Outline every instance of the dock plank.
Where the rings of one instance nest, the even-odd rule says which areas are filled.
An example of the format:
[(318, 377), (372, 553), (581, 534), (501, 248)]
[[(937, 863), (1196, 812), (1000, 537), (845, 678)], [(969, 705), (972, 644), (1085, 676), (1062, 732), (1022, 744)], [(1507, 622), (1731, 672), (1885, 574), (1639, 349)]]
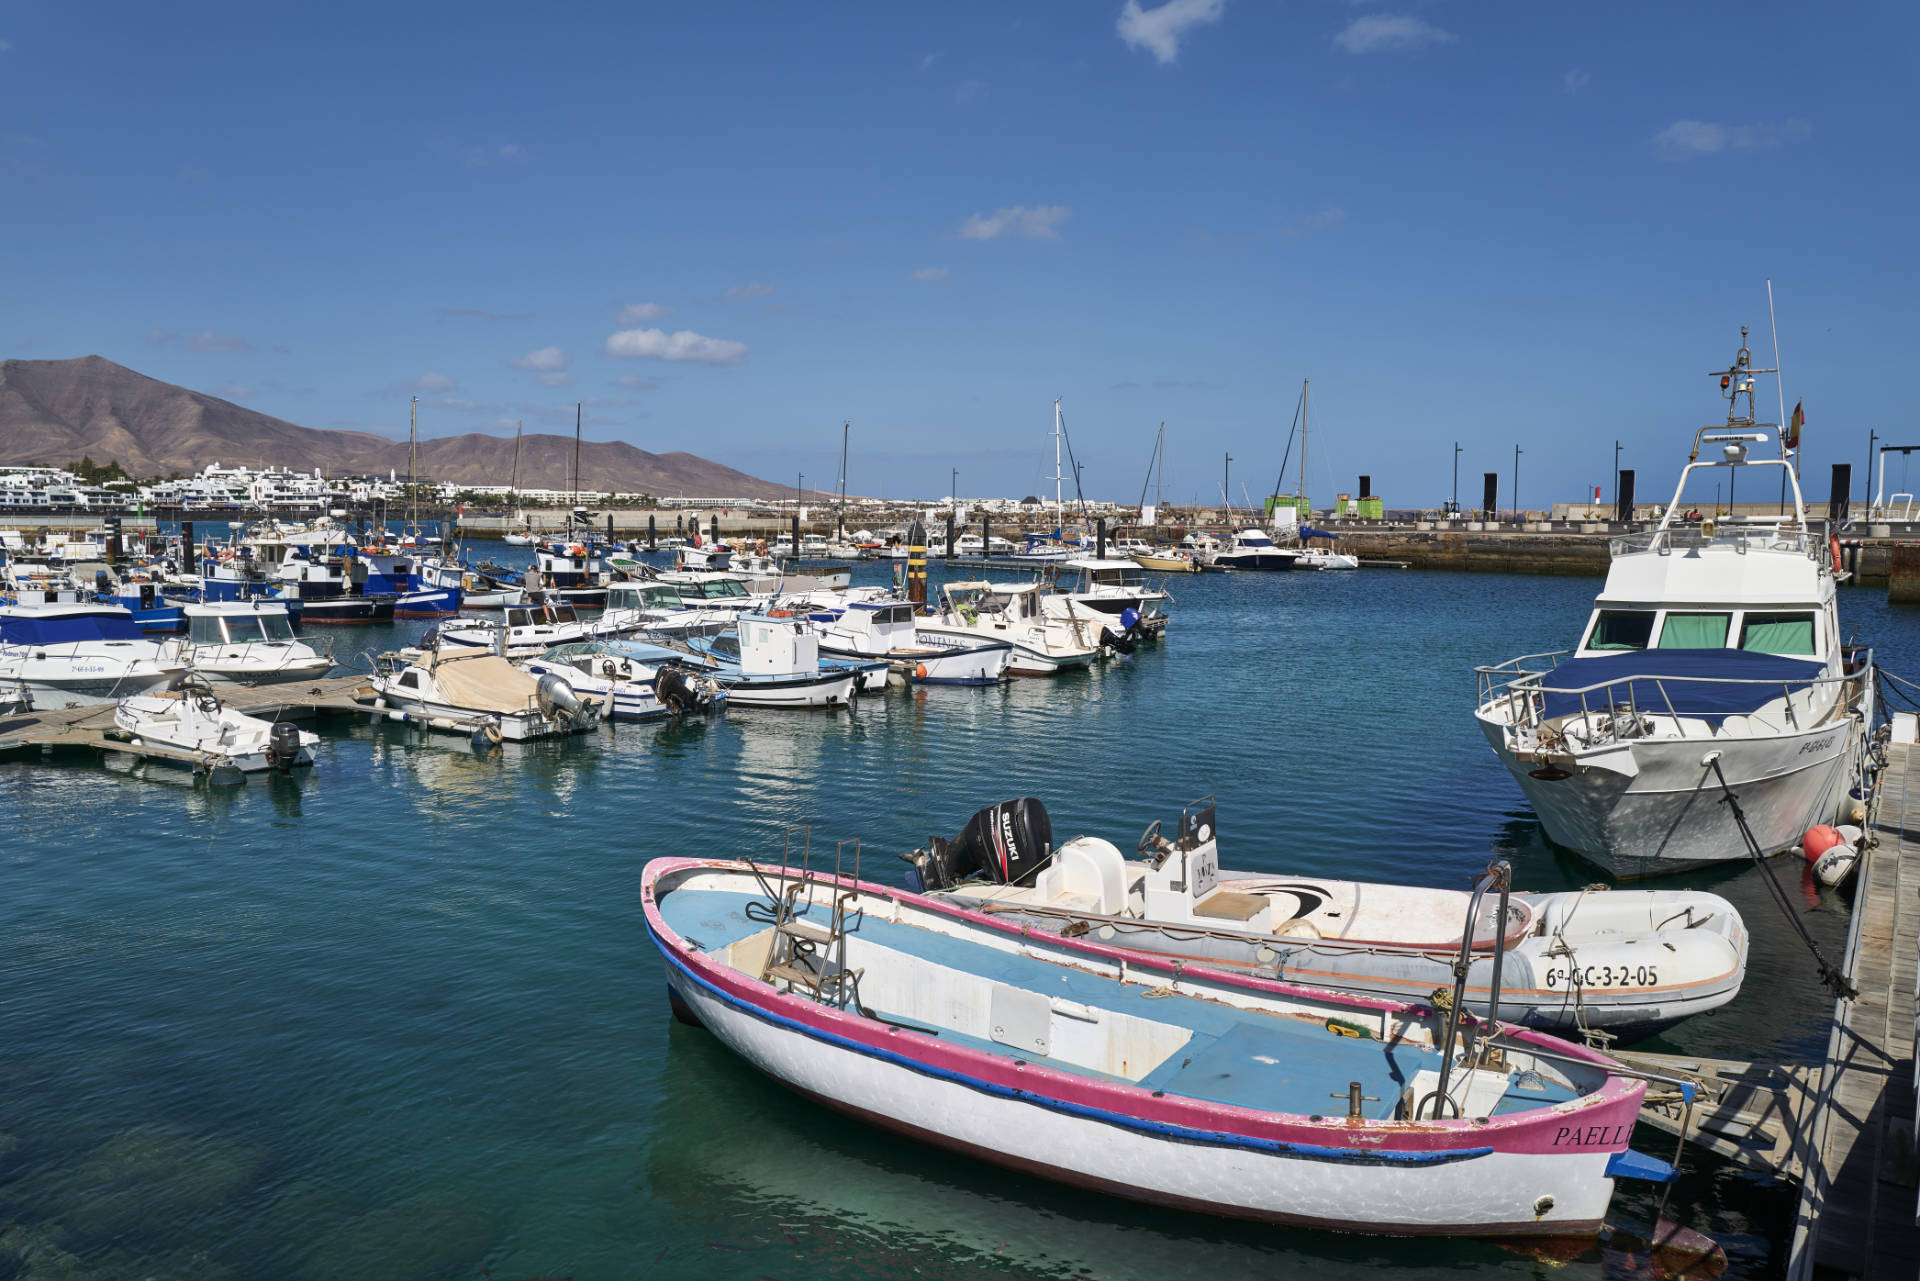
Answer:
[(1812, 1159), (1802, 1184), (1788, 1266), (1790, 1281), (1804, 1281), (1818, 1270), (1867, 1278), (1913, 1280), (1920, 1255), (1920, 1223), (1916, 1223), (1916, 1188), (1920, 1175), (1914, 1147), (1916, 974), (1920, 974), (1920, 831), (1920, 749), (1893, 744), (1883, 787), (1876, 839), (1860, 867), (1845, 968), (1859, 995), (1836, 1003), (1825, 1068), (1826, 1085), (1810, 1129)]

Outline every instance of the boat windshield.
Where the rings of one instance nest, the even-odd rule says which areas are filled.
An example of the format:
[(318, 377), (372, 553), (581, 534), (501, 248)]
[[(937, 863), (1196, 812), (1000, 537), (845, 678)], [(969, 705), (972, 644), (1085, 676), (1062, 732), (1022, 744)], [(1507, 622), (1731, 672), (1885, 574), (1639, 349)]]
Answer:
[(196, 616), (189, 619), (189, 636), (190, 642), (197, 645), (201, 644), (218, 645), (226, 642), (226, 637), (222, 630), (220, 616)]
[(1783, 655), (1815, 656), (1815, 621), (1813, 613), (1777, 613), (1771, 614), (1749, 613), (1744, 616), (1741, 632), (1740, 648), (1747, 651)]
[(552, 607), (552, 619), (557, 624), (572, 624), (578, 620), (574, 608), (571, 604), (559, 604)]
[(1635, 610), (1601, 610), (1598, 615), (1584, 647), (1589, 650), (1645, 650), (1651, 642), (1653, 625), (1656, 615), (1653, 611)]
[(1691, 613), (1669, 612), (1663, 624), (1658, 647), (1662, 649), (1710, 649), (1726, 647), (1731, 617), (1728, 613)]
[(719, 635), (712, 639), (709, 646), (709, 652), (715, 657), (738, 661), (741, 653), (738, 638), (730, 635)]
[(1140, 570), (1135, 569), (1102, 569), (1093, 571), (1093, 580), (1096, 585), (1103, 586), (1134, 587), (1141, 586), (1144, 580)]
[(704, 599), (737, 599), (748, 595), (744, 586), (734, 579), (719, 579), (692, 585), (696, 587)]

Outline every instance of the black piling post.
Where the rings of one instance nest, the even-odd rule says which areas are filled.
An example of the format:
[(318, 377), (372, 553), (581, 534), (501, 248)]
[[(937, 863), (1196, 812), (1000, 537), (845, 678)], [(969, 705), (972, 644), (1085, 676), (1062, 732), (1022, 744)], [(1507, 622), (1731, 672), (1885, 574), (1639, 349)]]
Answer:
[(1105, 516), (1096, 518), (1096, 559), (1104, 559), (1106, 555), (1107, 539), (1107, 521)]
[(657, 550), (657, 538), (656, 517), (651, 512), (648, 517), (648, 547), (649, 551)]
[(912, 523), (908, 534), (909, 554), (907, 565), (907, 598), (910, 603), (924, 605), (927, 599), (926, 531), (922, 520), (916, 517)]
[(956, 548), (955, 513), (951, 508), (946, 515), (946, 546), (945, 553), (948, 560), (952, 560), (955, 556)]
[(796, 561), (799, 559), (801, 546), (800, 519), (797, 513), (791, 519), (791, 555)]

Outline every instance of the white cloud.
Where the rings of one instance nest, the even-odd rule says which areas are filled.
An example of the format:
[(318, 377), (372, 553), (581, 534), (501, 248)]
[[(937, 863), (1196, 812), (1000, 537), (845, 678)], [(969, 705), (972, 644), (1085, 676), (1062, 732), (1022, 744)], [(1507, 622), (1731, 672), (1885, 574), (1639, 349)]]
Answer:
[(615, 324), (625, 327), (638, 326), (671, 314), (672, 308), (660, 304), (648, 302), (631, 304), (622, 309), (615, 317)]
[(949, 270), (944, 267), (928, 267), (916, 271), (911, 274), (911, 279), (922, 282), (936, 283), (946, 281), (949, 276)]
[(919, 65), (919, 69), (923, 72), (927, 70), (937, 61), (944, 56), (944, 51), (935, 51), (924, 56)]
[(1059, 239), (1059, 225), (1071, 215), (1071, 208), (1064, 206), (1014, 206), (1000, 209), (990, 216), (975, 212), (963, 223), (959, 235), (966, 239), (988, 240), (1010, 235), (1036, 239)]
[(721, 295), (721, 301), (737, 301), (772, 295), (777, 287), (773, 284), (756, 281), (743, 286), (730, 288)]
[(618, 377), (614, 381), (618, 386), (632, 391), (651, 390), (656, 390), (662, 385), (660, 380), (630, 375)]
[(511, 359), (509, 363), (516, 369), (541, 373), (550, 373), (564, 371), (570, 367), (570, 358), (564, 351), (556, 346), (548, 346)]
[(1653, 136), (1655, 145), (1669, 157), (1715, 153), (1727, 150), (1764, 150), (1803, 140), (1812, 134), (1811, 125), (1806, 119), (1794, 117), (1775, 124), (1730, 125), (1692, 120), (1677, 121)]
[(11, 51), (13, 47), (9, 42), (4, 41), (0, 41), (0, 53), (3, 53)]
[(1414, 15), (1381, 14), (1359, 17), (1332, 38), (1335, 46), (1353, 54), (1415, 50), (1432, 45), (1454, 43), (1458, 37)]
[(1565, 73), (1563, 80), (1566, 94), (1576, 94), (1590, 83), (1592, 78), (1590, 73), (1584, 70), (1572, 69)]
[(629, 329), (614, 333), (606, 340), (605, 355), (618, 358), (663, 360), (672, 362), (729, 365), (743, 363), (747, 354), (746, 344), (737, 341), (717, 339), (684, 330), (669, 334), (659, 329)]
[(428, 372), (411, 379), (401, 385), (404, 390), (411, 393), (441, 394), (452, 391), (458, 386), (455, 379), (436, 372)]
[(1156, 8), (1143, 10), (1137, 0), (1126, 0), (1116, 25), (1117, 33), (1129, 48), (1149, 50), (1162, 65), (1176, 62), (1180, 42), (1190, 28), (1218, 21), (1224, 13), (1224, 0), (1170, 0)]

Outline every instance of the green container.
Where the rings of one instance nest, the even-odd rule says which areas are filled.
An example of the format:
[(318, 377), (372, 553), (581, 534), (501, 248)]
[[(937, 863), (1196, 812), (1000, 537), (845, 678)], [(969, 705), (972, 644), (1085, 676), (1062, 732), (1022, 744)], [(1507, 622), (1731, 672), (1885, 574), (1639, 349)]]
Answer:
[(1300, 520), (1305, 521), (1311, 514), (1311, 504), (1309, 498), (1301, 497), (1274, 495), (1265, 499), (1265, 511), (1270, 523), (1272, 515), (1277, 509), (1290, 508), (1295, 510)]
[(1365, 497), (1354, 501), (1354, 513), (1359, 519), (1378, 520), (1384, 520), (1384, 503), (1382, 498), (1378, 496)]

